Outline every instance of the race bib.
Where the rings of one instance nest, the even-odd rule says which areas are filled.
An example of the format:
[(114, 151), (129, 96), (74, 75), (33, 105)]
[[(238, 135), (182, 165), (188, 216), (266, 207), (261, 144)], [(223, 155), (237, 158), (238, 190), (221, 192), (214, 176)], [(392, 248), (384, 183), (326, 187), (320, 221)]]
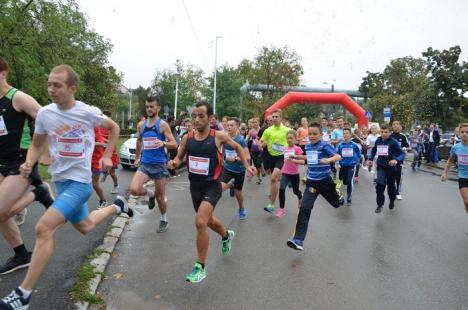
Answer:
[(342, 151), (342, 156), (345, 157), (353, 157), (353, 148), (343, 148)]
[(418, 145), (418, 143), (413, 143), (415, 142), (411, 143), (411, 148), (416, 148)]
[(310, 165), (317, 165), (318, 163), (318, 151), (307, 151), (306, 153), (307, 159), (307, 163)]
[(189, 156), (189, 172), (200, 175), (208, 175), (209, 171), (209, 169), (210, 159), (208, 158), (201, 157)]
[(0, 136), (8, 135), (8, 133), (5, 122), (4, 121), (3, 116), (0, 116)]
[(143, 149), (146, 150), (152, 150), (157, 149), (159, 148), (158, 144), (160, 141), (158, 138), (154, 137), (143, 137)]
[(235, 150), (229, 150), (225, 149), (225, 154), (226, 158), (230, 157), (233, 158), (237, 157), (237, 154)]
[(68, 158), (84, 158), (85, 145), (83, 137), (75, 137), (69, 138), (61, 137), (57, 137), (57, 149), (59, 157)]
[(295, 151), (293, 150), (288, 150), (284, 152), (284, 160), (286, 160), (291, 156), (295, 155)]
[(282, 154), (284, 151), (284, 146), (280, 144), (274, 143), (273, 142), (272, 149), (273, 150)]
[(388, 156), (388, 145), (377, 145), (377, 155), (380, 156)]
[(457, 155), (458, 159), (458, 164), (461, 165), (468, 165), (468, 154), (459, 154)]

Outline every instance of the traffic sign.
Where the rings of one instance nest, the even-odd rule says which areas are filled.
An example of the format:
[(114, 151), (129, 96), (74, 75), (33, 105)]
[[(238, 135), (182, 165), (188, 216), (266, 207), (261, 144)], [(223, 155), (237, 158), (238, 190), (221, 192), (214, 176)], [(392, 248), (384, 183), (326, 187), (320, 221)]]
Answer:
[(374, 116), (373, 115), (371, 111), (366, 111), (365, 114), (366, 118), (370, 119)]
[(389, 122), (391, 118), (391, 109), (389, 107), (385, 107), (383, 110), (384, 121), (387, 122)]

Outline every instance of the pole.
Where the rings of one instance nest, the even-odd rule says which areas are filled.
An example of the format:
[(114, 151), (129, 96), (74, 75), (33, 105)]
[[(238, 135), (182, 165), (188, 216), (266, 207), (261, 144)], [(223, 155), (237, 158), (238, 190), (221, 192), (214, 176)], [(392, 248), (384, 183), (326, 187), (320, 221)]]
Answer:
[(132, 113), (132, 91), (130, 88), (130, 92), (129, 107), (129, 113), (128, 118), (129, 122), (131, 121)]
[(176, 82), (175, 97), (175, 101), (174, 116), (174, 120), (178, 119), (177, 118), (177, 111), (178, 95), (178, 88), (179, 78), (177, 75)]
[(214, 72), (214, 76), (213, 95), (213, 113), (216, 114), (216, 91), (217, 73), (217, 53), (218, 39), (223, 37), (219, 36), (216, 36), (215, 41), (215, 55)]

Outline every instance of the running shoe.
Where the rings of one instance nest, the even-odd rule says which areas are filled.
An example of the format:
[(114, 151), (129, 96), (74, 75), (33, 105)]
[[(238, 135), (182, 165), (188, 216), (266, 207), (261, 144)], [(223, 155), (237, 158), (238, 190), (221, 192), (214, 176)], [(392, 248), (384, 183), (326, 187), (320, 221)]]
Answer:
[(286, 211), (285, 210), (280, 208), (280, 209), (277, 210), (275, 214), (276, 217), (278, 218), (282, 218), (286, 213)]
[(106, 207), (107, 205), (107, 201), (105, 200), (103, 200), (99, 202), (98, 210), (99, 209), (101, 209)]
[(115, 187), (114, 185), (113, 191), (112, 189), (111, 194), (117, 194), (119, 191), (119, 187), (117, 184)]
[(349, 198), (347, 200), (347, 204), (349, 207), (352, 203), (352, 200), (353, 199)]
[(344, 205), (345, 201), (344, 195), (343, 195), (339, 189), (336, 189), (337, 193), (339, 197), (339, 204), (340, 206)]
[(167, 231), (168, 227), (168, 222), (166, 221), (161, 220), (159, 226), (157, 230), (157, 233), (163, 233)]
[(262, 183), (262, 179), (258, 179), (256, 183), (258, 185), (260, 185)]
[(341, 189), (341, 188), (343, 184), (344, 183), (340, 180), (337, 180), (336, 183), (336, 189), (339, 189), (337, 190)]
[(378, 206), (375, 210), (375, 213), (381, 213), (382, 209), (382, 206)]
[(399, 194), (397, 195), (396, 196), (397, 201), (398, 200), (402, 200), (402, 196), (403, 195)]
[(392, 210), (394, 209), (395, 205), (394, 206), (394, 201), (391, 201), (389, 204), (389, 209)]
[(192, 270), (186, 277), (186, 281), (189, 282), (193, 283), (197, 283), (201, 282), (205, 277), (206, 279), (206, 272), (205, 270), (200, 263), (196, 262)]
[(305, 185), (307, 182), (307, 178), (305, 175), (302, 179), (302, 181)]
[(46, 209), (50, 207), (53, 203), (55, 198), (53, 197), (52, 190), (50, 186), (47, 182), (43, 182), (43, 183), (36, 186), (34, 191), (35, 193), (35, 200), (43, 204)]
[(304, 250), (303, 245), (303, 240), (302, 240), (295, 238), (291, 238), (293, 239), (288, 239), (287, 244), (287, 246), (295, 250), (302, 251)]
[(265, 208), (264, 206), (264, 211), (271, 213), (273, 213), (275, 210), (274, 206), (273, 206), (270, 204), (268, 204)]
[(124, 197), (120, 196), (116, 196), (116, 199), (114, 200), (114, 204), (120, 207), (121, 212), (117, 213), (119, 214), (122, 213), (126, 213), (129, 217), (133, 217), (134, 213), (132, 208), (129, 207), (127, 202)]
[(14, 219), (17, 225), (17, 226), (21, 226), (25, 221), (27, 213), (27, 208), (23, 209), (23, 210), (16, 214)]
[(19, 288), (15, 288), (9, 295), (4, 298), (0, 300), (0, 309), (11, 310), (25, 310), (29, 308), (30, 295), (28, 298), (23, 298), (23, 294)]
[(247, 217), (247, 213), (244, 208), (240, 208), (239, 211), (239, 220), (245, 220)]
[(156, 204), (155, 201), (155, 193), (152, 191), (147, 190), (148, 196), (149, 198), (148, 203), (148, 207), (151, 211), (155, 206)]
[(228, 255), (231, 250), (231, 243), (233, 239), (235, 236), (235, 232), (232, 230), (227, 230), (228, 236), (229, 237), (225, 240), (222, 240), (222, 255), (224, 256)]
[(18, 256), (14, 256), (9, 258), (6, 263), (2, 266), (0, 266), (0, 275), (5, 275), (20, 269), (29, 267), (32, 253), (30, 252), (29, 251), (26, 257)]

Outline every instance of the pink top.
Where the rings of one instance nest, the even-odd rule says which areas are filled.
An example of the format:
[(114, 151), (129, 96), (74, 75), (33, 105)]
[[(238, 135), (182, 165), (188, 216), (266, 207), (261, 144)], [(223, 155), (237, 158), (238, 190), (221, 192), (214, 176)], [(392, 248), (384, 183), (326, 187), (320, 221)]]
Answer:
[(294, 175), (299, 174), (298, 164), (288, 161), (287, 158), (291, 155), (302, 155), (303, 153), (302, 149), (298, 146), (294, 145), (293, 147), (288, 147), (284, 149), (284, 162), (282, 170), (283, 173), (290, 175)]

